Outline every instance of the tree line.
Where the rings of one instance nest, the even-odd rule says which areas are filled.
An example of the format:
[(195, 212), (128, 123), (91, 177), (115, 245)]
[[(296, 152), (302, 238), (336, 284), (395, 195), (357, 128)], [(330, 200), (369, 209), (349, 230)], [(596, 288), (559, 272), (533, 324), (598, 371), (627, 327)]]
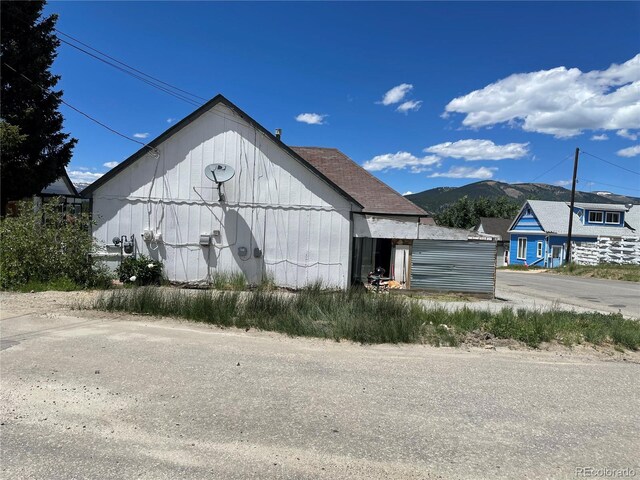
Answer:
[(469, 229), (473, 228), (478, 224), (480, 217), (514, 218), (522, 205), (504, 197), (492, 198), (483, 197), (476, 199), (470, 199), (466, 196), (464, 196), (438, 213), (434, 215), (434, 219), (438, 225), (456, 228)]

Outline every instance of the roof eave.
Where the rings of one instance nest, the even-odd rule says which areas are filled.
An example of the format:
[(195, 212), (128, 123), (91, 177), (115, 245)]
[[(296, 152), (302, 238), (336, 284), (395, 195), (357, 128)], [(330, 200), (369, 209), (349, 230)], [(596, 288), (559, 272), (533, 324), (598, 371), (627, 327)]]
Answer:
[(380, 212), (365, 210), (360, 211), (362, 212), (353, 212), (356, 213), (365, 215), (396, 216), (402, 216), (422, 218), (431, 216), (426, 213), (422, 214), (415, 212), (417, 213), (400, 213), (384, 212)]

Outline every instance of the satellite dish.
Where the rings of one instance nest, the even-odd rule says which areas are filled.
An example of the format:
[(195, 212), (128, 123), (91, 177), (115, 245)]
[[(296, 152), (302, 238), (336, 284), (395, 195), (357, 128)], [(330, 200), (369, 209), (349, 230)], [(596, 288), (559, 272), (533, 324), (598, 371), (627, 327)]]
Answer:
[(216, 163), (205, 166), (205, 176), (211, 180), (219, 184), (226, 182), (234, 176), (235, 172), (234, 168), (229, 165), (223, 164), (219, 164)]

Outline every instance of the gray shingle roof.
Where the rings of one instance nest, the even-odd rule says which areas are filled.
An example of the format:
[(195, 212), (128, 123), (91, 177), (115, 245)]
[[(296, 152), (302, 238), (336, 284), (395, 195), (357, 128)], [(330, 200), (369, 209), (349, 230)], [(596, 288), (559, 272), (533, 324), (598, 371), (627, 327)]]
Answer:
[(78, 191), (75, 186), (70, 179), (67, 172), (65, 167), (64, 173), (53, 182), (42, 189), (41, 194), (62, 195), (66, 195), (79, 197)]
[(612, 204), (588, 203), (576, 202), (575, 205), (576, 207), (586, 209), (602, 210), (613, 211), (618, 211), (622, 212), (626, 210), (626, 205)]
[(482, 224), (483, 232), (490, 235), (495, 235), (500, 236), (501, 240), (509, 240), (508, 230), (513, 220), (512, 219), (508, 219), (492, 217), (481, 217), (476, 231)]
[[(565, 202), (546, 201), (536, 200), (529, 200), (528, 203), (539, 222), (546, 233), (550, 233), (564, 235), (568, 234), (569, 212), (570, 205)], [(576, 213), (573, 214), (573, 224), (572, 235), (577, 236), (611, 236), (615, 237), (626, 236), (638, 236), (640, 233), (640, 205), (634, 205), (625, 215), (625, 227), (609, 226), (605, 225), (601, 226), (583, 225), (581, 220)], [(617, 208), (613, 210), (612, 205), (604, 204), (580, 204), (583, 205), (589, 205), (594, 208), (611, 211), (619, 211)]]

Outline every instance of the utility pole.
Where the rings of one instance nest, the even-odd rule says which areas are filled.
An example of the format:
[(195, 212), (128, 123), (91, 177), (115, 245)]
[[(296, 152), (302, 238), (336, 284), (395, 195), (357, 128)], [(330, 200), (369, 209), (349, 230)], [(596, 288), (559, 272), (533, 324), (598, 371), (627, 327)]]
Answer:
[(575, 195), (577, 178), (577, 174), (579, 155), (579, 148), (576, 148), (575, 153), (573, 175), (572, 184), (571, 199), (569, 217), (569, 222), (567, 240), (567, 244), (565, 262), (567, 264), (569, 264), (571, 260), (571, 245), (572, 237), (573, 215), (575, 199)]

